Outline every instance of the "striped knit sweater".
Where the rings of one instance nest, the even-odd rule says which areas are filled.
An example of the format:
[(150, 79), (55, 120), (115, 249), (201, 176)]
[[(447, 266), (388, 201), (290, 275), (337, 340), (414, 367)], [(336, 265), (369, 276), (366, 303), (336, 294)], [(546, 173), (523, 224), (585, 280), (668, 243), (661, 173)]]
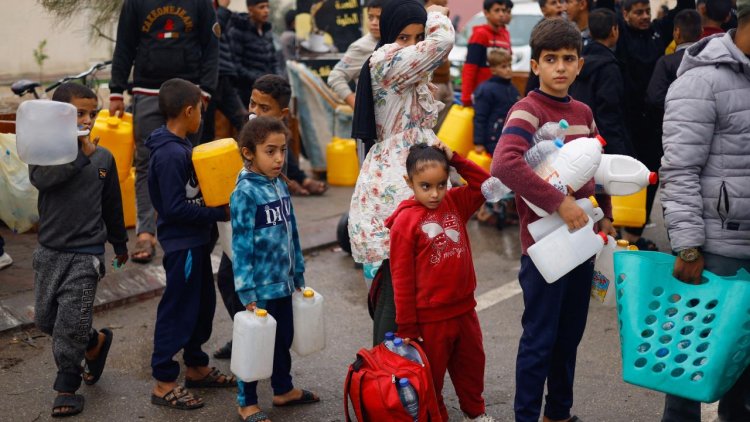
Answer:
[[(491, 174), (497, 177), (519, 197), (523, 197), (549, 213), (555, 212), (563, 201), (565, 195), (536, 175), (524, 159), (523, 155), (530, 148), (534, 132), (544, 124), (551, 121), (567, 120), (570, 126), (566, 133), (566, 142), (581, 137), (594, 137), (597, 133), (592, 112), (588, 106), (569, 97), (559, 98), (547, 95), (538, 90), (534, 90), (526, 97), (515, 104), (509, 111), (501, 137), (494, 153), (491, 170)], [(528, 206), (525, 201), (518, 199), (516, 205), (520, 220), (520, 230), (522, 253), (526, 254), (528, 247), (535, 243), (526, 226), (540, 218)], [(589, 197), (594, 194), (595, 185), (593, 179), (573, 194), (576, 199)], [(612, 218), (610, 199), (608, 195), (596, 195), (605, 217)]]

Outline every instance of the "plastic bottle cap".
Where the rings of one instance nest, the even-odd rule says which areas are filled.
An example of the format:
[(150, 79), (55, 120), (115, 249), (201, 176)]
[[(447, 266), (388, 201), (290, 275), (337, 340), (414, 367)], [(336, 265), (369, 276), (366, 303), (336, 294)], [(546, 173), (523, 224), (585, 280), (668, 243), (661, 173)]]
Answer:
[(629, 251), (637, 251), (640, 249), (637, 246), (633, 245), (629, 245), (628, 248)]
[(384, 337), (385, 337), (386, 340), (393, 340), (395, 337), (394, 333), (389, 331), (390, 332), (386, 332)]
[(267, 317), (268, 313), (268, 311), (264, 309), (256, 308), (255, 313), (256, 316), (261, 317)]
[(569, 124), (566, 119), (561, 119), (559, 122), (559, 127), (562, 129), (566, 130), (569, 128)]
[(111, 116), (107, 118), (106, 122), (108, 126), (112, 127), (116, 127), (120, 125), (121, 120), (119, 117), (115, 116)]
[(588, 198), (591, 202), (594, 208), (598, 208), (599, 206), (598, 202), (594, 196), (593, 195)]
[(620, 239), (616, 241), (617, 245), (617, 246), (622, 247), (626, 247), (629, 245), (629, 241), (622, 239)]
[(656, 184), (658, 180), (658, 176), (656, 172), (651, 172), (648, 177), (648, 181), (650, 185), (652, 185)]
[(405, 387), (409, 385), (409, 382), (407, 378), (403, 378), (399, 379), (399, 384), (401, 387)]
[(562, 148), (564, 144), (564, 141), (560, 139), (556, 139), (555, 141), (554, 139), (554, 145), (558, 147), (558, 148)]
[(606, 146), (607, 144), (606, 140), (600, 135), (597, 135), (596, 138), (600, 143), (602, 147)]
[(606, 245), (608, 243), (608, 239), (607, 234), (602, 231), (601, 231), (597, 233), (603, 240), (603, 243)]
[(403, 344), (403, 340), (400, 338), (396, 338), (394, 341), (394, 346), (401, 346)]
[(314, 297), (315, 293), (312, 289), (308, 288), (305, 288), (303, 292), (303, 297), (306, 298), (310, 298)]

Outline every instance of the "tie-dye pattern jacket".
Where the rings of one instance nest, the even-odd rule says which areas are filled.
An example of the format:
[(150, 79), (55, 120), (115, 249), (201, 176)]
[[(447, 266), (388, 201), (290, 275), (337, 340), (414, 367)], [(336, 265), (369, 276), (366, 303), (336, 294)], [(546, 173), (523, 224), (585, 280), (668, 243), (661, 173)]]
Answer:
[(301, 251), (297, 227), (290, 196), (286, 185), (277, 178), (271, 179), (259, 174), (243, 170), (239, 175), (230, 203), (233, 234), (232, 239), (233, 265), (235, 288), (243, 304), (280, 298), (290, 296), (295, 288), (304, 288), (304, 263)]

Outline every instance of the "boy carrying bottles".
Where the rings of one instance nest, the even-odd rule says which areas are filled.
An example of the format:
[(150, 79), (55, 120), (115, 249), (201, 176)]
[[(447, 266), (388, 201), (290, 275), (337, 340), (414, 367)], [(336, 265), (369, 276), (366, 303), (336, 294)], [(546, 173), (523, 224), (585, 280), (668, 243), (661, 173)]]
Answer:
[[(127, 234), (124, 224), (120, 190), (115, 162), (110, 152), (97, 146), (98, 139), (90, 140), (88, 135), (78, 138), (79, 154), (72, 163), (52, 166), (29, 166), (30, 183), (39, 190), (38, 206), (39, 214), (38, 248), (33, 253), (33, 267), (35, 271), (35, 323), (41, 331), (53, 337), (53, 353), (58, 370), (53, 388), (59, 393), (53, 402), (52, 417), (70, 416), (80, 413), (84, 406), (84, 397), (76, 394), (82, 379), (88, 386), (96, 383), (102, 374), (113, 337), (112, 331), (106, 328), (98, 331), (92, 327), (93, 307), (98, 282), (105, 274), (104, 254), (106, 241), (113, 245), (116, 256), (113, 264), (117, 269), (128, 261)], [(98, 110), (97, 95), (87, 87), (73, 83), (64, 83), (55, 90), (52, 100), (71, 104), (77, 108), (78, 124), (82, 129), (91, 129)], [(82, 372), (81, 361), (85, 359), (86, 368)]]
[[(267, 347), (274, 347), (273, 368), (271, 380), (274, 396), (272, 405), (279, 407), (319, 402), (319, 398), (311, 392), (294, 387), (292, 383), (290, 349), (294, 335), (293, 316), (291, 295), (295, 290), (300, 291), (304, 286), (304, 265), (292, 203), (286, 184), (279, 180), (286, 155), (288, 131), (280, 119), (268, 117), (255, 117), (246, 124), (239, 136), (239, 145), (244, 164), (231, 197), (230, 205), (232, 210), (232, 243), (234, 282), (239, 299), (249, 312), (254, 312), (256, 308), (266, 309), (277, 322), (275, 344)], [(248, 383), (238, 380), (238, 412), (243, 422), (270, 422), (270, 417), (258, 407), (257, 381)]]
[[(485, 412), (485, 403), (483, 398), (485, 358), (481, 329), (475, 309), (476, 305), (474, 294), (476, 283), (470, 245), (465, 227), (466, 223), (485, 200), (481, 191), (481, 184), (490, 177), (483, 169), (455, 153), (442, 143), (432, 146), (422, 143), (410, 147), (406, 162), (407, 175), (403, 177), (414, 193), (414, 197), (401, 202), (396, 210), (385, 222), (390, 231), (390, 254), (398, 334), (407, 341), (419, 341), (429, 361), (442, 420), (449, 421), (442, 391), (446, 368), (450, 375), (466, 421), (494, 421)], [(450, 163), (467, 182), (468, 186), (447, 189)]]
[[(231, 387), (236, 385), (235, 378), (208, 366), (209, 356), (200, 348), (210, 338), (216, 301), (210, 257), (210, 234), (215, 222), (229, 220), (229, 207), (209, 208), (205, 206), (192, 163), (192, 146), (187, 136), (198, 131), (201, 121), (201, 91), (197, 86), (183, 79), (175, 78), (162, 83), (159, 92), (159, 109), (166, 117), (166, 125), (152, 132), (145, 144), (151, 150), (148, 184), (151, 200), (158, 214), (157, 225), (158, 239), (164, 251), (163, 264), (166, 274), (166, 288), (158, 305), (154, 336), (154, 349), (151, 360), (152, 374), (156, 381), (151, 397), (151, 403), (181, 410), (190, 410), (202, 407), (204, 403), (202, 399), (188, 392), (186, 388)], [(180, 365), (172, 359), (181, 349), (186, 367), (185, 387), (178, 385), (176, 381), (180, 372)]]
[[(573, 404), (573, 386), (577, 349), (586, 325), (594, 263), (593, 257), (553, 283), (547, 284), (525, 251), (534, 243), (527, 226), (540, 218), (528, 206), (525, 201), (517, 201), (522, 249), (521, 266), (518, 278), (522, 287), (525, 308), (522, 319), (523, 333), (520, 340), (516, 365), (516, 390), (514, 407), (516, 422), (538, 422), (546, 382), (547, 392), (543, 421), (580, 421), (569, 413)], [(513, 191), (551, 214), (557, 212), (571, 230), (583, 227), (590, 218), (574, 201), (594, 194), (594, 180), (590, 181), (579, 190), (565, 195), (537, 175), (524, 159), (524, 153), (530, 148), (535, 131), (547, 122), (565, 119), (570, 124), (565, 141), (596, 135), (596, 128), (591, 111), (588, 106), (571, 98), (567, 92), (583, 64), (580, 54), (582, 43), (580, 32), (570, 22), (560, 19), (547, 19), (537, 24), (531, 34), (532, 72), (539, 76), (540, 87), (512, 107), (506, 120), (505, 127), (494, 154), (491, 172)], [(599, 230), (614, 236), (609, 195), (598, 195), (598, 200), (605, 216), (599, 223)]]

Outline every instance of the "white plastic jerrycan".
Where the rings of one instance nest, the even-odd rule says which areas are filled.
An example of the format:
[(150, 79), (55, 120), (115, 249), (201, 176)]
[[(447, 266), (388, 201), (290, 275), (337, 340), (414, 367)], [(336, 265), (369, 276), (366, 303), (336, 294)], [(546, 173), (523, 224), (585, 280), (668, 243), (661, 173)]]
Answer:
[(607, 236), (607, 242), (597, 256), (595, 263), (592, 283), (591, 296), (601, 302), (608, 306), (612, 306), (616, 303), (615, 299), (614, 284), (614, 276), (613, 255), (618, 248), (618, 244), (613, 237)]
[(219, 240), (222, 250), (227, 256), (230, 260), (233, 260), (232, 243), (232, 235), (233, 231), (232, 228), (231, 221), (227, 222), (217, 222)]
[(629, 156), (614, 154), (602, 154), (599, 166), (594, 176), (597, 188), (602, 190), (609, 195), (622, 196), (631, 195), (640, 191), (647, 186), (655, 184), (658, 178), (657, 173), (649, 171), (647, 167), (639, 161)]
[[(528, 225), (528, 229), (535, 242), (540, 240), (553, 231), (562, 226), (567, 225), (557, 212), (554, 213), (549, 215)], [(582, 208), (586, 214), (596, 222), (597, 222), (603, 218), (603, 212), (599, 206), (594, 196), (589, 197), (576, 200), (577, 205)]]
[(324, 349), (326, 344), (324, 313), (324, 297), (314, 290), (310, 288), (306, 288), (301, 292), (295, 292), (292, 296), (294, 337), (291, 348), (294, 352), (301, 356), (305, 356)]
[(16, 139), (19, 158), (28, 165), (58, 165), (70, 163), (75, 160), (78, 154), (78, 137), (87, 135), (89, 130), (79, 131), (77, 124), (77, 109), (72, 104), (47, 100), (30, 100), (21, 103), (16, 113)]
[(233, 324), (232, 353), (230, 369), (239, 379), (245, 382), (250, 382), (268, 378), (272, 375), (274, 350), (277, 322), (265, 309), (256, 309), (255, 312), (243, 311), (235, 315)]
[(527, 249), (527, 253), (545, 280), (549, 283), (553, 283), (582, 263), (591, 258), (599, 252), (607, 240), (607, 236), (602, 232), (597, 233), (593, 232), (594, 219), (589, 219), (585, 226), (573, 232), (569, 231), (567, 225), (561, 226)]

